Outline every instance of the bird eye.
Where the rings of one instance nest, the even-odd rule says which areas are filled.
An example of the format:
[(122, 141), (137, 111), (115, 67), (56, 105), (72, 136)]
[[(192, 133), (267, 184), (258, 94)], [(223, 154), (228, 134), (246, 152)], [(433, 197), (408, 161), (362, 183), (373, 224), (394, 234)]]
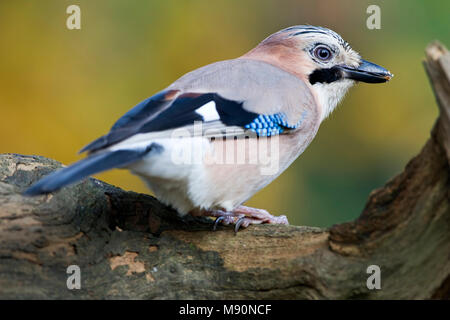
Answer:
[(320, 60), (325, 61), (331, 59), (332, 55), (331, 50), (328, 48), (324, 46), (317, 46), (314, 50), (314, 56)]

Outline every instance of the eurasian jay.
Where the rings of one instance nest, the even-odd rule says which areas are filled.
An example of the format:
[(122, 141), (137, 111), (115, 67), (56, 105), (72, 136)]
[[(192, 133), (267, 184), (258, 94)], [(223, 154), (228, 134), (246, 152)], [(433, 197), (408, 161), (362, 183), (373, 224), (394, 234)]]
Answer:
[(217, 62), (189, 72), (160, 92), (136, 105), (116, 122), (108, 133), (89, 144), (80, 151), (88, 153), (88, 157), (45, 177), (26, 190), (25, 195), (47, 194), (94, 174), (114, 168), (125, 168), (142, 178), (160, 201), (176, 209), (181, 216), (188, 214), (216, 217), (215, 228), (218, 222), (235, 224), (235, 230), (253, 224), (266, 223), (289, 224), (285, 216), (273, 216), (264, 210), (242, 206), (244, 202), (276, 178), (304, 151), (314, 138), (322, 121), (333, 111), (346, 92), (355, 82), (380, 83), (390, 80), (393, 75), (384, 68), (364, 60), (334, 31), (321, 27), (301, 25), (287, 28), (269, 36), (249, 52), (235, 59)]

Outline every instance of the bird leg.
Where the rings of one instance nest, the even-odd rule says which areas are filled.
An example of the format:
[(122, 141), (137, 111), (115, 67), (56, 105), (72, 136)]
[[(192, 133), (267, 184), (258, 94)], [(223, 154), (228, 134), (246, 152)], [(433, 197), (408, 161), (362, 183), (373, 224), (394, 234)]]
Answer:
[(235, 224), (235, 232), (237, 232), (240, 227), (246, 228), (251, 224), (260, 224), (264, 223), (273, 224), (283, 224), (288, 225), (289, 223), (286, 216), (274, 216), (265, 210), (253, 208), (245, 206), (239, 206), (233, 210), (229, 212), (220, 210), (204, 211), (203, 215), (217, 218), (214, 225), (214, 231), (219, 223), (221, 223), (226, 225), (231, 224)]

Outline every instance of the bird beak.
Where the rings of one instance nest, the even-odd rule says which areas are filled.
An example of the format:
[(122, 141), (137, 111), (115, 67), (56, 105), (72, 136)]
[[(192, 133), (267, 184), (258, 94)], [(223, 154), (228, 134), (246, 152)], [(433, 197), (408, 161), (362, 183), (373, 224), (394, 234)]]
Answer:
[(389, 71), (382, 67), (373, 63), (369, 62), (365, 60), (361, 60), (361, 63), (358, 68), (353, 68), (346, 66), (339, 66), (343, 73), (343, 77), (345, 78), (368, 83), (383, 83), (388, 81), (394, 76)]

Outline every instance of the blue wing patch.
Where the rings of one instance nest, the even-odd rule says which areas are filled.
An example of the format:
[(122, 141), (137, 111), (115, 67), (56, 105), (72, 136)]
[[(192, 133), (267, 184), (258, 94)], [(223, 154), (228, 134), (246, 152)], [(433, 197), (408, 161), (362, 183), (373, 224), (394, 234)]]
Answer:
[(265, 136), (267, 137), (280, 134), (289, 129), (295, 129), (299, 127), (303, 121), (308, 111), (304, 110), (301, 115), (300, 120), (296, 124), (292, 125), (287, 122), (285, 113), (278, 113), (271, 115), (260, 115), (257, 117), (250, 123), (243, 127), (255, 132), (259, 136)]

